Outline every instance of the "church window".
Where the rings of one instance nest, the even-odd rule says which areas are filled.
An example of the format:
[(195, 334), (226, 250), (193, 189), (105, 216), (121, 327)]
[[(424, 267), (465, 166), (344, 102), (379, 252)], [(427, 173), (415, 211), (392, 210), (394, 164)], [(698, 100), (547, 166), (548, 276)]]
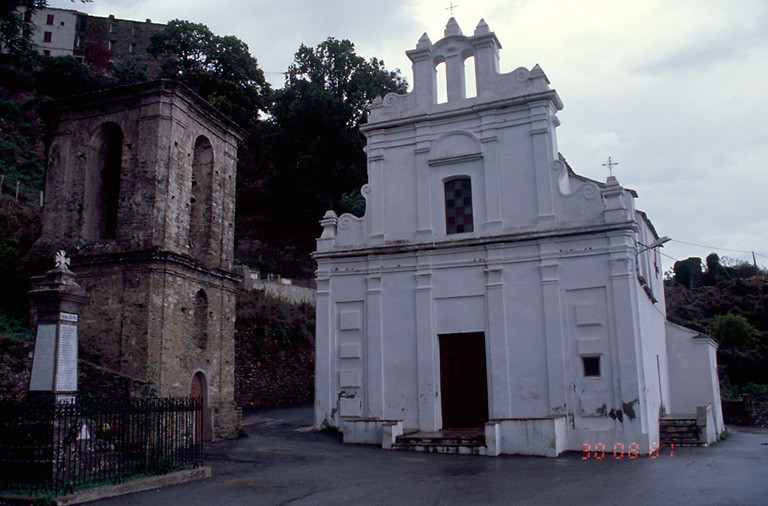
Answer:
[(208, 313), (209, 309), (207, 296), (204, 290), (200, 289), (196, 295), (195, 300), (194, 314), (195, 332), (197, 343), (200, 349), (206, 349), (208, 341)]
[(449, 180), (445, 182), (446, 227), (446, 234), (465, 233), (473, 231), (472, 196), (471, 187), (471, 180), (467, 177), (462, 177)]
[(585, 377), (601, 377), (600, 356), (596, 356), (584, 357), (583, 355), (582, 359), (584, 374)]

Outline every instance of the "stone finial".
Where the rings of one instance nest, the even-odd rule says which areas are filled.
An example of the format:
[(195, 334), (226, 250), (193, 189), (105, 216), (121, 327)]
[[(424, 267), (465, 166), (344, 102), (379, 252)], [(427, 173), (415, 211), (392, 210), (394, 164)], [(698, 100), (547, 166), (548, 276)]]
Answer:
[(338, 217), (336, 213), (332, 210), (328, 210), (320, 221), (320, 223), (323, 228), (321, 239), (329, 239), (335, 237), (336, 233), (336, 229), (338, 222)]
[(425, 32), (420, 38), (417, 43), (416, 49), (429, 49), (432, 45), (430, 38), (429, 38), (427, 33)]
[(547, 82), (545, 83), (550, 84), (550, 82), (546, 75), (537, 62), (531, 70), (529, 76), (529, 78), (533, 79), (534, 78), (542, 78)]
[(454, 17), (451, 17), (448, 22), (445, 29), (444, 34), (445, 37), (454, 36), (459, 36), (463, 35), (460, 27)]
[(483, 20), (482, 18), (475, 29), (474, 34), (475, 36), (488, 34), (490, 33), (490, 29), (488, 25), (484, 19)]

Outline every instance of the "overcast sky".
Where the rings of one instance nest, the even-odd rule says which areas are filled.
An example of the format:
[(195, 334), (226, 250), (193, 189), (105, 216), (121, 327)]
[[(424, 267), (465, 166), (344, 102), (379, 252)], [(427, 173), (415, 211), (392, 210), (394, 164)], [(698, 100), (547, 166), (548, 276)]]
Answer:
[[(540, 64), (565, 104), (558, 133), (558, 148), (578, 174), (604, 181), (608, 155), (619, 163), (614, 172), (622, 185), (638, 192), (637, 208), (646, 211), (659, 233), (674, 239), (660, 251), (677, 259), (717, 252), (722, 255), (751, 261), (751, 254), (727, 250), (756, 251), (758, 264), (768, 265), (768, 206), (766, 202), (768, 147), (768, 2), (761, 0), (454, 0), (454, 14), (465, 35), (470, 35), (482, 17), (501, 40), (501, 72)], [(282, 87), (283, 75), (300, 43), (315, 46), (330, 36), (352, 40), (361, 56), (382, 58), (389, 69), (398, 68), (411, 83), (410, 63), (405, 54), (425, 31), (434, 43), (443, 36), (450, 0), (322, 0), (95, 0), (88, 5), (66, 0), (48, 0), (51, 7), (74, 8), (90, 14), (163, 23), (176, 18), (203, 23), (218, 35), (234, 35), (246, 42), (274, 87)], [(665, 257), (665, 270), (675, 261)]]

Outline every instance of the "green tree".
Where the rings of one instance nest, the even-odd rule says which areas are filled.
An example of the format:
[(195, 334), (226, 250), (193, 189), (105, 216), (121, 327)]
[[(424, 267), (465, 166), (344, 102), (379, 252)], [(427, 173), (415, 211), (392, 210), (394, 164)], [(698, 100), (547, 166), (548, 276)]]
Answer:
[(38, 93), (54, 98), (58, 98), (85, 93), (96, 89), (101, 85), (92, 75), (89, 68), (72, 56), (67, 55), (46, 59), (35, 72), (35, 83)]
[(270, 91), (269, 85), (265, 80), (262, 70), (258, 68), (257, 60), (251, 56), (245, 43), (233, 36), (217, 36), (205, 25), (177, 19), (169, 22), (162, 31), (155, 33), (151, 38), (147, 51), (154, 56), (165, 54), (171, 56), (161, 67), (161, 77), (177, 79), (188, 86), (225, 114), (241, 125), (247, 127), (257, 119), (259, 112), (267, 109)]
[(729, 350), (743, 349), (758, 344), (758, 332), (749, 322), (745, 317), (736, 314), (728, 313), (724, 315), (719, 315), (715, 318), (710, 330), (711, 335), (725, 348)]
[(331, 93), (335, 97), (344, 103), (348, 109), (350, 126), (356, 126), (366, 117), (371, 101), (378, 96), (383, 96), (388, 92), (404, 93), (407, 89), (407, 83), (399, 74), (399, 70), (391, 71), (386, 70), (384, 62), (374, 58), (367, 60), (355, 53), (354, 44), (346, 39), (340, 40), (330, 37), (315, 48), (311, 48), (302, 44), (294, 57), (294, 63), (288, 68), (286, 88), (294, 87), (300, 81), (312, 83)]
[(148, 79), (146, 74), (147, 64), (141, 58), (133, 56), (128, 56), (112, 64), (112, 73), (119, 85), (125, 85), (143, 82)]

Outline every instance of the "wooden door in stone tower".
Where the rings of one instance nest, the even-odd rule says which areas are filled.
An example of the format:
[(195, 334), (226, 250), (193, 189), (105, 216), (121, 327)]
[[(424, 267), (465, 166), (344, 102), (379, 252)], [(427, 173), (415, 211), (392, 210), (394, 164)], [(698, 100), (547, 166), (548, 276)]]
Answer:
[[(202, 374), (199, 372), (192, 377), (191, 392), (190, 397), (199, 400), (202, 404), (203, 400), (203, 387)], [(195, 419), (195, 439), (197, 443), (201, 443), (203, 439), (203, 426), (202, 410), (196, 412)]]
[(488, 419), (488, 402), (484, 332), (439, 335), (441, 390), (443, 428), (482, 428)]

